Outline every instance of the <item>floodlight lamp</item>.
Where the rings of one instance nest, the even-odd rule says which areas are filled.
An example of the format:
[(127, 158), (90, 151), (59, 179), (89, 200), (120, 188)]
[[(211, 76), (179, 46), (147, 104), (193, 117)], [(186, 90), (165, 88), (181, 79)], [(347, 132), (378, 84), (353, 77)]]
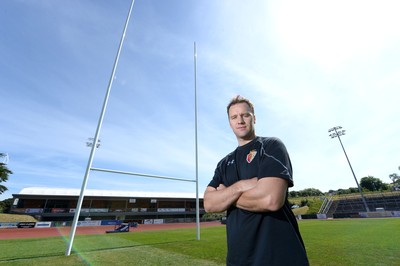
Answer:
[[(90, 141), (86, 142), (86, 146), (88, 147), (92, 147), (93, 146), (94, 138), (88, 138), (88, 140)], [(99, 138), (97, 141), (96, 148), (99, 148), (101, 144), (100, 145), (101, 140)]]

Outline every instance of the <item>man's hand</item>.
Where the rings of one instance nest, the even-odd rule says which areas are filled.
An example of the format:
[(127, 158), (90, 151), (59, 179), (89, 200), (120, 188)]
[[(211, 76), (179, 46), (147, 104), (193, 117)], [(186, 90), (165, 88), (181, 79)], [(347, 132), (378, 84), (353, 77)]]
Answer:
[(238, 186), (238, 188), (242, 193), (253, 188), (257, 185), (258, 178), (256, 177), (252, 177), (254, 178), (241, 180), (235, 183), (234, 185)]
[(204, 207), (206, 212), (221, 212), (226, 210), (233, 204), (235, 204), (238, 199), (244, 192), (254, 188), (257, 184), (257, 177), (251, 179), (241, 180), (237, 182), (230, 186), (226, 187), (225, 185), (221, 184), (216, 188), (212, 187), (207, 187), (204, 196)]
[(258, 180), (256, 186), (243, 192), (235, 203), (236, 207), (249, 211), (256, 212), (278, 211), (284, 204), (288, 185), (287, 180), (277, 177), (266, 177)]
[(226, 188), (227, 187), (222, 184), (220, 184), (217, 188), (218, 191)]

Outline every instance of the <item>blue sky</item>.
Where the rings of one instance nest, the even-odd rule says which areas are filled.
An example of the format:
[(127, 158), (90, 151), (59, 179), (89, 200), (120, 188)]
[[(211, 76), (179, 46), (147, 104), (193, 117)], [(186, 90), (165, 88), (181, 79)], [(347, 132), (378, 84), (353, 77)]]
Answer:
[[(229, 127), (225, 109), (228, 102), (234, 95), (241, 94), (254, 101), (257, 120), (257, 135), (279, 137), (284, 141), (290, 154), (294, 170), (295, 190), (314, 187), (324, 192), (333, 189), (356, 187), (355, 182), (338, 140), (329, 138), (328, 129), (340, 125), (347, 131), (342, 140), (357, 178), (372, 175), (389, 184), (389, 174), (398, 172), (400, 140), (399, 135), (400, 56), (399, 3), (395, 1), (246, 1), (185, 0), (179, 1), (136, 0), (134, 6), (100, 135), (101, 145), (95, 155), (93, 167), (190, 179), (195, 179), (194, 67), (193, 44), (197, 44), (197, 70), (199, 185), (201, 195), (212, 176), (217, 162), (236, 147), (237, 143)], [(39, 0), (3, 0), (0, 4), (0, 64), (1, 72), (0, 99), (2, 110), (0, 118), (0, 151), (9, 155), (8, 168), (14, 172), (5, 184), (9, 189), (0, 199), (5, 199), (27, 187), (80, 188), (90, 153), (85, 141), (94, 135), (129, 6), (131, 0)], [(87, 189), (184, 192), (196, 191), (193, 183), (172, 181), (96, 172), (91, 171)]]

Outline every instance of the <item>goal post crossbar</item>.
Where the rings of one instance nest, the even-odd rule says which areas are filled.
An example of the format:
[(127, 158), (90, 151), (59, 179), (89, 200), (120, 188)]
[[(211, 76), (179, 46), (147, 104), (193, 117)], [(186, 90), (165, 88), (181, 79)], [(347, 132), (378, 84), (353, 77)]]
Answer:
[(93, 171), (107, 172), (111, 173), (122, 174), (138, 176), (155, 178), (171, 180), (180, 181), (191, 182), (195, 182), (198, 180), (187, 179), (172, 177), (166, 176), (154, 175), (139, 173), (129, 172), (117, 170), (107, 169), (99, 168), (95, 168), (91, 167), (93, 168), (89, 168)]

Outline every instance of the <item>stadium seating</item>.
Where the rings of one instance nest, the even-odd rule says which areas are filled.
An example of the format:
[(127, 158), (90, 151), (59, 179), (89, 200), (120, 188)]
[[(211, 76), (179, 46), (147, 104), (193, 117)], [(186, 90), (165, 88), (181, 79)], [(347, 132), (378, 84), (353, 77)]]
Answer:
[[(325, 206), (324, 208), (321, 207), (320, 213), (326, 213), (327, 217), (340, 218), (348, 218), (358, 216), (360, 212), (366, 212), (365, 206), (360, 195), (346, 195), (336, 199), (332, 200), (328, 205), (328, 198), (325, 202)], [(391, 193), (383, 193), (365, 194), (364, 197), (370, 211), (373, 212), (378, 210), (393, 211), (400, 211), (400, 193), (396, 192)], [(326, 206), (330, 206), (328, 209)]]

